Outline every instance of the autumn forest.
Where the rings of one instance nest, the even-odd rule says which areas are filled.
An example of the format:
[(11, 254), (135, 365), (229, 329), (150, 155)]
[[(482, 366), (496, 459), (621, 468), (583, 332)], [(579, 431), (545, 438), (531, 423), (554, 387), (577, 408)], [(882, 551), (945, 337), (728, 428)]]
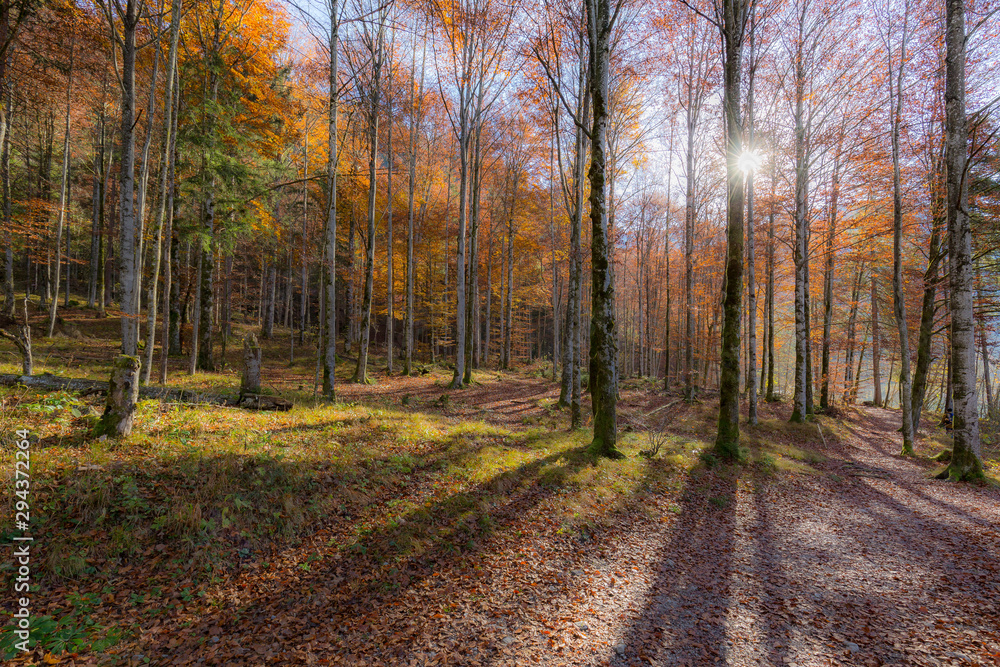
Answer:
[[(0, 450), (4, 544), (32, 544), (31, 565), (0, 565), (6, 588), (26, 595), (5, 596), (0, 655), (16, 664), (728, 665), (986, 664), (1000, 655), (996, 526), (1000, 518), (1000, 4), (981, 0), (0, 0), (0, 287)], [(949, 619), (916, 638), (906, 627), (914, 618)]]

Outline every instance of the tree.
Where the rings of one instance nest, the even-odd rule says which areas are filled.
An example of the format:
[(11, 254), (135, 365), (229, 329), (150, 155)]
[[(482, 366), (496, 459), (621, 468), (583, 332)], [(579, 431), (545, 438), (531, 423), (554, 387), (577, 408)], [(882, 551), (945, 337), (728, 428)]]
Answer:
[(904, 14), (899, 49), (899, 62), (893, 87), (891, 31), (886, 37), (889, 60), (889, 98), (891, 113), (893, 180), (893, 281), (894, 311), (899, 336), (900, 354), (900, 371), (899, 378), (903, 444), (902, 455), (913, 455), (914, 430), (912, 416), (912, 391), (911, 384), (909, 339), (903, 281), (902, 250), (902, 226), (903, 210), (900, 168), (900, 130), (903, 107), (903, 90), (909, 17), (909, 2), (904, 0)]
[(56, 239), (55, 247), (56, 254), (53, 297), (50, 303), (48, 330), (48, 337), (52, 337), (55, 329), (60, 283), (60, 276), (62, 264), (62, 242), (66, 210), (68, 206), (67, 193), (69, 177), (71, 155), (70, 144), (70, 123), (72, 92), (73, 71), (75, 47), (75, 28), (71, 37), (70, 56), (68, 68), (66, 95), (66, 105), (64, 129), (63, 158)]
[(339, 97), (338, 58), (340, 15), (338, 0), (327, 0), (326, 6), (329, 19), (328, 39), (327, 44), (329, 58), (327, 115), (328, 135), (328, 154), (326, 180), (327, 196), (327, 206), (325, 226), (325, 280), (324, 287), (325, 305), (323, 372), (323, 395), (331, 402), (336, 399), (335, 386), (337, 328), (336, 274), (337, 242), (337, 173), (339, 156), (338, 149), (338, 115)]
[(968, 175), (965, 73), (966, 55), (965, 7), (964, 0), (946, 0), (946, 90), (946, 169), (947, 173), (951, 333), (951, 371), (954, 407), (953, 429), (954, 441), (951, 462), (941, 476), (958, 481), (968, 481), (983, 478), (977, 396), (973, 306), (972, 239), (968, 209)]
[(735, 460), (738, 456), (739, 437), (740, 331), (742, 308), (745, 196), (743, 173), (740, 166), (744, 138), (741, 119), (740, 92), (743, 41), (751, 4), (751, 0), (724, 0), (715, 4), (716, 22), (722, 36), (724, 48), (724, 109), (726, 124), (726, 150), (728, 193), (727, 232), (727, 253), (724, 285), (720, 393), (720, 411), (715, 449), (724, 459)]
[(618, 397), (617, 374), (618, 353), (614, 306), (614, 283), (610, 265), (611, 256), (606, 185), (607, 147), (607, 126), (609, 114), (609, 89), (612, 36), (622, 5), (620, 0), (585, 0), (590, 67), (589, 84), (592, 114), (592, 125), (590, 131), (591, 161), (589, 171), (590, 188), (591, 256), (590, 384), (594, 417), (594, 437), (589, 449), (594, 455), (616, 458), (624, 456), (617, 448), (617, 401)]
[(426, 43), (427, 31), (425, 27), (421, 60), (419, 84), (416, 83), (416, 41), (414, 41), (410, 84), (409, 109), (410, 124), (408, 166), (407, 254), (406, 267), (406, 314), (405, 333), (406, 347), (403, 375), (411, 375), (413, 371), (414, 325), (414, 298), (415, 282), (414, 259), (414, 227), (417, 153), (417, 140), (424, 113), (424, 80), (426, 69), (426, 58), (427, 50)]
[(371, 327), (371, 314), (374, 284), (375, 227), (376, 211), (377, 175), (376, 165), (379, 155), (379, 129), (382, 100), (383, 72), (392, 46), (385, 43), (391, 3), (383, 3), (376, 7), (370, 7), (360, 0), (356, 5), (360, 44), (356, 51), (349, 50), (347, 60), (359, 97), (359, 104), (363, 110), (367, 127), (367, 138), (369, 148), (367, 230), (364, 240), (366, 252), (364, 292), (362, 310), (360, 350), (352, 382), (368, 383), (367, 368)]
[(440, 32), (444, 38), (448, 72), (447, 82), (454, 94), (454, 99), (444, 93), (445, 77), (438, 77), (440, 94), (454, 135), (458, 143), (459, 179), (456, 285), (456, 362), (451, 388), (462, 388), (466, 382), (466, 358), (470, 332), (467, 332), (469, 287), (467, 258), (469, 210), (473, 192), (473, 165), (476, 129), (488, 107), (499, 93), (510, 74), (501, 66), (516, 9), (516, 3), (499, 3), (494, 0), (433, 0), (432, 9)]
[(136, 30), (139, 19), (139, 0), (126, 0), (126, 7), (117, 6), (122, 24), (119, 34), (111, 7), (105, 5), (105, 12), (113, 35), (122, 52), (121, 85), (121, 124), (120, 137), (121, 155), (119, 179), (119, 218), (121, 233), (120, 273), (122, 282), (121, 353), (113, 363), (107, 402), (103, 416), (95, 428), (95, 435), (128, 436), (133, 426), (135, 407), (138, 396), (140, 361), (138, 357), (138, 316), (134, 292), (138, 289), (135, 258), (136, 246), (136, 224), (134, 202), (134, 179), (135, 157), (134, 151), (135, 99)]
[[(557, 136), (556, 145), (563, 206), (570, 223), (568, 286), (562, 346), (562, 369), (559, 403), (561, 407), (570, 406), (570, 428), (577, 428), (582, 424), (581, 401), (581, 358), (580, 333), (581, 329), (582, 255), (581, 237), (586, 185), (585, 170), (589, 136), (587, 131), (591, 108), (588, 81), (589, 71), (587, 38), (584, 17), (569, 7), (551, 6), (543, 15), (547, 22), (543, 27), (541, 37), (533, 46), (533, 54), (543, 69), (551, 92), (548, 108), (554, 132)], [(564, 114), (573, 131), (572, 150), (567, 154), (560, 137)]]
[[(175, 90), (177, 86), (177, 56), (180, 32), (181, 14), (181, 0), (172, 0), (170, 16), (170, 41), (165, 80), (164, 114), (161, 131), (163, 158), (160, 179), (160, 194), (157, 212), (154, 268), (147, 301), (148, 317), (146, 349), (142, 380), (143, 384), (148, 384), (152, 366), (157, 313), (157, 294), (161, 261), (165, 243), (169, 244), (170, 234), (164, 235), (165, 222), (173, 218), (173, 195), (176, 166), (175, 162), (176, 132)], [(168, 272), (163, 296), (168, 300), (170, 276)], [(166, 352), (168, 344), (165, 330), (161, 345)], [(164, 357), (162, 382), (165, 382), (166, 359)], [(162, 18), (157, 24), (162, 31)]]

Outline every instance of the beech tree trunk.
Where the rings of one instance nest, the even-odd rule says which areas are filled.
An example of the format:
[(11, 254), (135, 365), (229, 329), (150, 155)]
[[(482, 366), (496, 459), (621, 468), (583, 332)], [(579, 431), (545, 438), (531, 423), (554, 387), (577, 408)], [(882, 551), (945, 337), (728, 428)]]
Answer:
[(71, 156), (70, 147), (70, 119), (72, 86), (75, 49), (75, 30), (71, 40), (66, 96), (66, 108), (64, 128), (63, 159), (61, 174), (61, 184), (55, 246), (56, 250), (55, 257), (54, 291), (49, 310), (48, 337), (53, 337), (55, 327), (60, 286), (62, 259), (62, 238), (66, 217), (69, 170)]
[(873, 265), (871, 280), (871, 323), (872, 345), (872, 366), (874, 393), (873, 398), (873, 405), (880, 408), (883, 404), (880, 367), (880, 355), (881, 351), (878, 312), (878, 300), (877, 296), (875, 267)]
[[(176, 69), (181, 11), (181, 0), (173, 0), (171, 8), (171, 39), (166, 68), (164, 112), (162, 135), (163, 165), (161, 169), (159, 206), (157, 210), (156, 235), (154, 250), (154, 263), (147, 302), (148, 316), (148, 332), (145, 353), (145, 360), (142, 372), (142, 384), (148, 384), (151, 372), (154, 348), (158, 302), (157, 297), (164, 239), (164, 226), (170, 226), (167, 215), (172, 215), (173, 203), (174, 161), (174, 149), (175, 145), (174, 122), (176, 108), (174, 100), (174, 92), (177, 81)], [(168, 276), (165, 283), (169, 284), (170, 279)], [(168, 291), (163, 294), (168, 297)], [(162, 345), (166, 345), (165, 339)]]
[[(3, 201), (3, 207), (2, 211), (4, 235), (4, 266), (2, 290), (4, 298), (3, 313), (12, 318), (14, 314), (15, 304), (13, 273), (13, 253), (12, 214), (10, 172), (10, 132), (5, 131), (0, 148), (0, 173)], [(0, 88), (0, 112), (6, 107), (6, 100), (2, 99), (2, 88)], [(2, 122), (9, 122), (11, 114), (7, 114)], [(6, 63), (0, 63), (0, 68), (4, 67)]]
[(802, 26), (800, 22), (799, 48), (795, 62), (795, 149), (794, 260), (795, 285), (794, 289), (795, 345), (795, 379), (793, 397), (793, 409), (790, 421), (802, 423), (808, 414), (807, 398), (808, 372), (808, 342), (809, 334), (807, 317), (808, 223), (807, 201), (809, 172), (806, 145), (805, 102), (805, 68), (802, 50)]
[(136, 244), (136, 226), (134, 204), (134, 158), (136, 29), (138, 22), (138, 0), (126, 0), (125, 12), (122, 16), (122, 31), (119, 44), (122, 51), (121, 135), (120, 198), (121, 255), (120, 259), (122, 292), (121, 306), (123, 313), (121, 320), (122, 345), (121, 353), (113, 362), (108, 398), (104, 414), (96, 428), (96, 434), (120, 437), (128, 436), (132, 428), (136, 401), (138, 396), (140, 361), (138, 357), (138, 314), (135, 310), (136, 270), (135, 256)]
[[(772, 197), (772, 203), (770, 209), (768, 228), (767, 268), (768, 274), (767, 285), (767, 374), (765, 400), (773, 403), (776, 399), (774, 391), (774, 301), (775, 286), (774, 273), (775, 264), (774, 260), (775, 240), (775, 208)], [(774, 181), (772, 172), (772, 195)]]
[(325, 306), (325, 320), (323, 324), (325, 349), (323, 357), (323, 395), (331, 402), (336, 401), (335, 384), (337, 324), (336, 283), (337, 212), (337, 170), (339, 157), (338, 132), (339, 79), (338, 74), (339, 12), (337, 0), (328, 0), (330, 27), (328, 47), (330, 59), (328, 87), (329, 91), (327, 116), (328, 128), (327, 199), (325, 233), (325, 281), (324, 286)]
[(893, 78), (891, 74), (891, 50), (890, 55), (889, 81), (890, 104), (895, 103), (891, 119), (892, 133), (893, 189), (893, 224), (894, 234), (893, 257), (893, 282), (894, 310), (899, 338), (900, 360), (899, 387), (899, 400), (901, 408), (902, 430), (902, 455), (912, 455), (915, 435), (912, 417), (912, 396), (909, 343), (905, 296), (903, 284), (901, 248), (902, 244), (902, 194), (899, 151), (901, 118), (902, 114), (904, 73), (909, 12), (909, 2), (904, 2), (903, 31), (900, 48), (900, 61), (893, 92)]
[[(746, 386), (748, 393), (748, 423), (752, 426), (758, 425), (757, 403), (758, 399), (756, 379), (757, 355), (757, 301), (755, 232), (754, 217), (754, 173), (752, 169), (746, 176), (746, 233), (747, 255), (747, 319), (748, 338), (747, 354)], [(754, 89), (755, 71), (751, 69), (747, 100), (747, 136), (748, 150), (754, 150)], [(751, 67), (755, 68), (754, 60), (755, 20), (752, 14), (750, 31), (750, 57)], [(742, 2), (736, 2), (736, 9), (742, 8)]]
[(852, 283), (851, 300), (848, 319), (844, 380), (842, 400), (844, 404), (854, 404), (856, 397), (854, 387), (853, 367), (856, 344), (856, 335), (857, 317), (859, 306), (861, 285), (863, 280), (864, 267), (862, 263), (858, 268), (856, 276)]
[(587, 18), (591, 68), (589, 81), (592, 115), (590, 166), (591, 269), (590, 382), (594, 419), (594, 437), (589, 449), (595, 455), (613, 458), (624, 456), (617, 448), (617, 371), (618, 357), (614, 303), (614, 284), (612, 275), (606, 191), (607, 129), (609, 110), (610, 51), (614, 19), (610, 0), (586, 0)]
[(694, 360), (695, 329), (693, 292), (694, 286), (693, 263), (696, 205), (695, 198), (695, 148), (694, 143), (700, 105), (700, 101), (694, 93), (695, 83), (691, 80), (694, 76), (694, 41), (692, 33), (687, 89), (686, 127), (687, 133), (686, 156), (686, 188), (684, 250), (685, 266), (685, 326), (684, 349), (684, 396), (686, 401), (691, 402), (695, 399), (697, 382), (695, 376), (696, 372)]
[(740, 329), (742, 317), (742, 306), (744, 246), (745, 186), (739, 163), (743, 148), (743, 131), (741, 117), (741, 99), (742, 49), (747, 13), (750, 3), (743, 0), (722, 0), (723, 23), (719, 26), (724, 43), (724, 109), (727, 136), (726, 153), (728, 183), (727, 248), (723, 295), (723, 317), (720, 362), (720, 403), (717, 436), (715, 442), (715, 451), (725, 459), (734, 460), (739, 456), (740, 386)]
[(967, 204), (968, 181), (967, 148), (967, 121), (965, 107), (965, 49), (966, 41), (964, 0), (946, 0), (946, 121), (949, 247), (951, 332), (951, 361), (954, 409), (953, 429), (954, 441), (951, 461), (945, 475), (954, 480), (969, 480), (983, 478), (983, 473), (976, 382), (972, 277), (972, 237)]
[[(393, 196), (392, 180), (394, 168), (392, 134), (392, 123), (390, 117), (387, 127), (387, 137), (386, 141), (388, 157), (387, 190), (386, 198), (387, 202), (387, 295), (386, 336), (387, 373), (392, 374), (394, 367), (394, 308), (395, 304), (394, 277)], [(392, 101), (391, 92), (387, 105), (391, 115)], [(390, 71), (389, 80), (392, 76)]]
[[(914, 372), (911, 413), (914, 433), (918, 432), (926, 395), (927, 379), (931, 361), (933, 328), (937, 311), (936, 298), (937, 285), (939, 278), (938, 271), (942, 254), (941, 241), (941, 231), (944, 220), (946, 204), (939, 181), (940, 169), (935, 167), (929, 180), (932, 215), (932, 225), (928, 256), (928, 264), (924, 274), (924, 285), (916, 364)], [(938, 160), (931, 160), (939, 168)]]
[(833, 284), (835, 267), (834, 256), (834, 241), (836, 233), (840, 176), (840, 164), (843, 133), (841, 133), (832, 170), (829, 222), (827, 233), (825, 254), (823, 331), (821, 367), (821, 389), (820, 406), (821, 410), (826, 411), (830, 408), (830, 386), (831, 382), (830, 355), (833, 306)]
[[(381, 71), (384, 60), (383, 41), (385, 20), (373, 28), (377, 34), (367, 34), (363, 42), (368, 45), (370, 61), (370, 78), (362, 83), (368, 104), (367, 112), (369, 151), (369, 177), (367, 223), (366, 236), (364, 240), (366, 252), (364, 292), (361, 315), (360, 346), (358, 359), (352, 381), (358, 383), (368, 383), (367, 368), (371, 329), (371, 315), (374, 281), (375, 222), (376, 212), (377, 176), (376, 169), (378, 157), (380, 119)], [(363, 30), (367, 32), (370, 28), (369, 23), (363, 23)]]

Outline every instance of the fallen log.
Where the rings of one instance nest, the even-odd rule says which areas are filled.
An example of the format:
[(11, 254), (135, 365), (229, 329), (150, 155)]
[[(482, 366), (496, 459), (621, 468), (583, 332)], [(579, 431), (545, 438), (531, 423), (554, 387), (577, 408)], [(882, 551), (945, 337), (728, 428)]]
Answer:
[[(190, 389), (142, 386), (139, 390), (139, 397), (143, 399), (156, 399), (173, 403), (196, 404), (207, 404), (256, 410), (289, 411), (294, 404), (286, 399), (274, 396), (251, 394), (243, 396), (195, 391)], [(109, 382), (74, 378), (65, 378), (46, 373), (39, 375), (27, 375), (0, 374), (0, 386), (16, 386), (21, 385), (32, 388), (56, 391), (60, 390), (79, 392), (82, 396), (107, 394)]]

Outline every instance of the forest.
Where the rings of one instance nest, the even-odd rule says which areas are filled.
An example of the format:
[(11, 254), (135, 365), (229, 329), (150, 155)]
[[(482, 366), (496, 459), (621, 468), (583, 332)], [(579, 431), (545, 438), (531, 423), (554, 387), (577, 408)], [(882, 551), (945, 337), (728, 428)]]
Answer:
[(981, 665), (1000, 661), (1000, 2), (985, 0), (0, 0), (0, 540), (3, 544), (0, 657), (13, 665)]

